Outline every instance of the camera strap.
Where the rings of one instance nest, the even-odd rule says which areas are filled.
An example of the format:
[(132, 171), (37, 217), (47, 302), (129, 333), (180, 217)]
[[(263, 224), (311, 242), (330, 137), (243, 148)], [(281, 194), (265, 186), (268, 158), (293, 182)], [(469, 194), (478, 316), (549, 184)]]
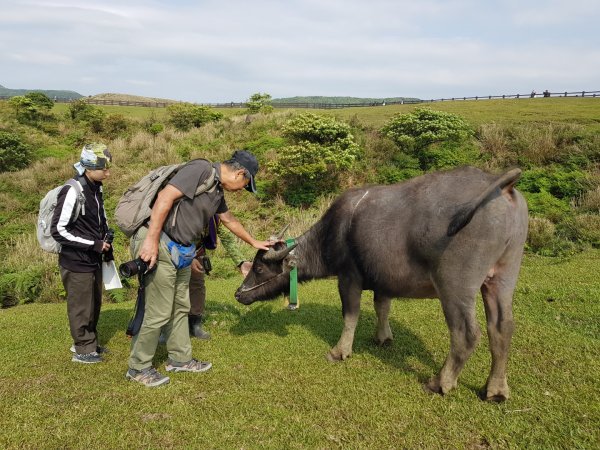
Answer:
[(145, 306), (145, 290), (144, 277), (145, 273), (139, 271), (138, 275), (139, 285), (138, 289), (134, 315), (129, 323), (126, 331), (126, 335), (131, 338), (138, 334), (142, 324), (144, 316)]

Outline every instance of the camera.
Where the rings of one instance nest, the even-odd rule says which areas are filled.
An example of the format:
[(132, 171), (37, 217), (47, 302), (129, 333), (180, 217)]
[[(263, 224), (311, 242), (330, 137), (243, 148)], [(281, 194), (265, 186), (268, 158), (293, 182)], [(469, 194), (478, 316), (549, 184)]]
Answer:
[(104, 241), (109, 244), (113, 244), (112, 243), (114, 239), (114, 230), (110, 228), (109, 228), (106, 233), (105, 238), (104, 236)]
[(212, 265), (209, 257), (205, 255), (203, 255), (200, 260), (201, 263), (203, 268), (206, 275), (210, 275), (210, 273), (212, 269)]
[[(124, 277), (128, 278), (132, 276), (139, 274), (137, 273), (146, 274), (148, 271), (148, 263), (140, 258), (135, 259), (124, 263), (119, 266), (119, 273)], [(152, 269), (153, 271), (156, 267), (156, 264)]]

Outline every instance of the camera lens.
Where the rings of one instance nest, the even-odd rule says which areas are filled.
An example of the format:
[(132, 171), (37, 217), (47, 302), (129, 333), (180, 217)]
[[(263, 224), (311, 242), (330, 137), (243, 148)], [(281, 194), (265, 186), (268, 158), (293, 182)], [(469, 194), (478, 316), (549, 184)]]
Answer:
[[(137, 259), (121, 264), (119, 267), (119, 271), (122, 276), (128, 278), (135, 275), (139, 273), (144, 274), (148, 271), (148, 265), (145, 261), (140, 258), (135, 258)], [(153, 271), (156, 267), (156, 264), (153, 268)]]
[(137, 274), (139, 272), (139, 268), (137, 262), (137, 260), (134, 260), (124, 263), (119, 266), (119, 271), (122, 276), (128, 278), (132, 276)]

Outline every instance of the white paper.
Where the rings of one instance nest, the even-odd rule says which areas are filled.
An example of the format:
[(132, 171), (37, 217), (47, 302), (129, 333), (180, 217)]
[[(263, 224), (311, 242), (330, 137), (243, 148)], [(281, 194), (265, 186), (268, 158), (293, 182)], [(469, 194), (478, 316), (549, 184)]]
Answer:
[(102, 273), (104, 285), (106, 290), (110, 290), (115, 289), (122, 288), (122, 286), (118, 272), (117, 272), (114, 260), (109, 262), (102, 262)]

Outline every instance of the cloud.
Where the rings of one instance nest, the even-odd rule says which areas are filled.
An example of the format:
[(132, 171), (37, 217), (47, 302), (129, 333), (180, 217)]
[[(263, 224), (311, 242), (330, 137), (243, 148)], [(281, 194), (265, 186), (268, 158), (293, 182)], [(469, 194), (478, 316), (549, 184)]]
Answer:
[(54, 88), (55, 84), (85, 93), (118, 92), (202, 102), (240, 101), (261, 90), (277, 97), (299, 95), (411, 96), (453, 96), (527, 92), (533, 88), (580, 89), (600, 78), (598, 55), (599, 34), (594, 20), (600, 8), (593, 0), (519, 2), (507, 0), (491, 3), (472, 0), (370, 0), (330, 0), (326, 2), (313, 0), (200, 1), (179, 0), (169, 1), (114, 0), (79, 2), (74, 0), (23, 2), (0, 0), (0, 57), (9, 63), (1, 75), (0, 84), (12, 87)]

